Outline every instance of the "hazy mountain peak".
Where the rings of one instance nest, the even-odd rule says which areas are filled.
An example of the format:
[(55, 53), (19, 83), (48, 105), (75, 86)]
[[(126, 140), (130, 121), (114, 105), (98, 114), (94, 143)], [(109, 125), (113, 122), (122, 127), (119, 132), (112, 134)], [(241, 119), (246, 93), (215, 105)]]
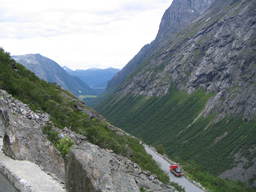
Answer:
[(40, 78), (46, 81), (56, 83), (62, 87), (63, 88), (70, 91), (76, 95), (78, 95), (87, 94), (91, 92), (91, 90), (87, 84), (83, 82), (79, 79), (68, 74), (59, 64), (52, 60), (40, 54), (25, 54), (27, 55), (23, 55), (13, 56), (13, 57), (17, 62), (23, 65), (27, 68), (33, 72)]
[(172, 4), (171, 5), (165, 12), (162, 19), (156, 39), (159, 40), (163, 39), (175, 34), (181, 30), (189, 24), (200, 15), (207, 10), (210, 6), (215, 0), (173, 0)]

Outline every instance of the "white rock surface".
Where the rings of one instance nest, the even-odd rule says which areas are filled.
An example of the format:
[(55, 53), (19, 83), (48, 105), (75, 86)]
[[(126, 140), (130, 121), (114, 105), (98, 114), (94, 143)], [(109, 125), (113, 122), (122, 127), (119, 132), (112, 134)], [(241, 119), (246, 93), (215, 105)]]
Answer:
[[(66, 191), (63, 184), (58, 183), (58, 182), (41, 170), (39, 166), (33, 163), (28, 161), (24, 161), (14, 160), (6, 156), (1, 149), (0, 156), (0, 171), (16, 188), (22, 192), (64, 192)], [(2, 148), (2, 145), (3, 141), (1, 137), (0, 142), (0, 148)]]

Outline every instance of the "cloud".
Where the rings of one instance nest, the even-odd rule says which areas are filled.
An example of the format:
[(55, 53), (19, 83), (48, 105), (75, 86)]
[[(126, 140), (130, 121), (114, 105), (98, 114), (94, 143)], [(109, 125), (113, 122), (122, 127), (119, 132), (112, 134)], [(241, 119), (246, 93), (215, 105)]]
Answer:
[(72, 68), (105, 67), (123, 67), (143, 45), (149, 42), (153, 39), (157, 32), (161, 17), (164, 11), (171, 4), (171, 0), (107, 0), (109, 1), (99, 0), (90, 1), (88, 0), (36, 0), (25, 0), (21, 1), (17, 0), (1, 0), (0, 17), (0, 42), (3, 47), (13, 54), (22, 54), (36, 52), (57, 60), (60, 64), (68, 66)]

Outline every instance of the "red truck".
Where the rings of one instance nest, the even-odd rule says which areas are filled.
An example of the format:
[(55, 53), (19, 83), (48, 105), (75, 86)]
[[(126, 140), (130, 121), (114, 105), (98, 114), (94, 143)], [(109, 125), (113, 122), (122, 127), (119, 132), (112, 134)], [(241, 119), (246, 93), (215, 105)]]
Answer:
[(174, 176), (179, 177), (180, 177), (184, 175), (179, 165), (177, 164), (173, 164), (169, 166), (169, 170)]

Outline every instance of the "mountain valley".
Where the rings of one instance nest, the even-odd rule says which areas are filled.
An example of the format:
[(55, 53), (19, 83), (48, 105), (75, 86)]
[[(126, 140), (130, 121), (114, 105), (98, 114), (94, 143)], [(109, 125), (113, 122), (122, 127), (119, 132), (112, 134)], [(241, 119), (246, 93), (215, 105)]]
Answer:
[[(121, 70), (113, 68), (100, 69), (94, 68), (85, 70), (65, 67), (61, 67), (57, 62), (40, 54), (29, 54), (12, 56), (0, 47), (0, 192), (161, 192), (256, 192), (256, 5), (256, 0), (173, 0), (171, 4), (162, 17), (157, 34), (152, 42), (143, 46), (139, 52)], [(73, 39), (71, 48), (76, 47), (76, 54), (81, 55), (85, 60), (73, 58), (77, 65), (91, 60), (102, 59), (98, 66), (106, 66), (112, 63), (118, 65), (118, 57), (102, 58), (105, 54), (95, 41), (97, 59), (92, 59), (95, 53), (73, 46)], [(98, 13), (105, 19), (95, 25), (95, 38), (99, 32), (99, 25), (110, 26), (109, 16), (114, 13), (118, 15), (118, 23), (122, 20), (120, 13), (104, 11)], [(149, 9), (150, 5), (143, 7), (136, 3), (126, 5), (120, 10), (134, 14)], [(68, 9), (68, 17), (77, 21), (74, 16), (80, 11)], [(172, 174), (174, 164), (180, 175)], [(70, 24), (72, 20), (67, 19), (68, 26), (76, 26), (76, 22)], [(110, 49), (117, 45), (113, 41), (113, 45), (107, 44)], [(60, 7), (60, 14), (67, 10)], [(123, 44), (127, 50), (132, 48)], [(96, 38), (102, 43), (102, 39)], [(130, 39), (135, 43), (136, 39)]]
[(163, 145), (166, 151), (172, 158), (176, 158), (181, 161), (194, 162), (209, 172), (220, 177), (244, 182), (252, 186), (256, 186), (256, 160), (255, 150), (256, 118), (256, 75), (255, 59), (256, 53), (256, 18), (255, 11), (256, 5), (254, 1), (237, 0), (219, 1), (173, 1), (171, 6), (163, 16), (158, 34), (153, 42), (145, 47), (110, 81), (105, 99), (95, 108), (115, 125), (151, 144), (158, 145)]

